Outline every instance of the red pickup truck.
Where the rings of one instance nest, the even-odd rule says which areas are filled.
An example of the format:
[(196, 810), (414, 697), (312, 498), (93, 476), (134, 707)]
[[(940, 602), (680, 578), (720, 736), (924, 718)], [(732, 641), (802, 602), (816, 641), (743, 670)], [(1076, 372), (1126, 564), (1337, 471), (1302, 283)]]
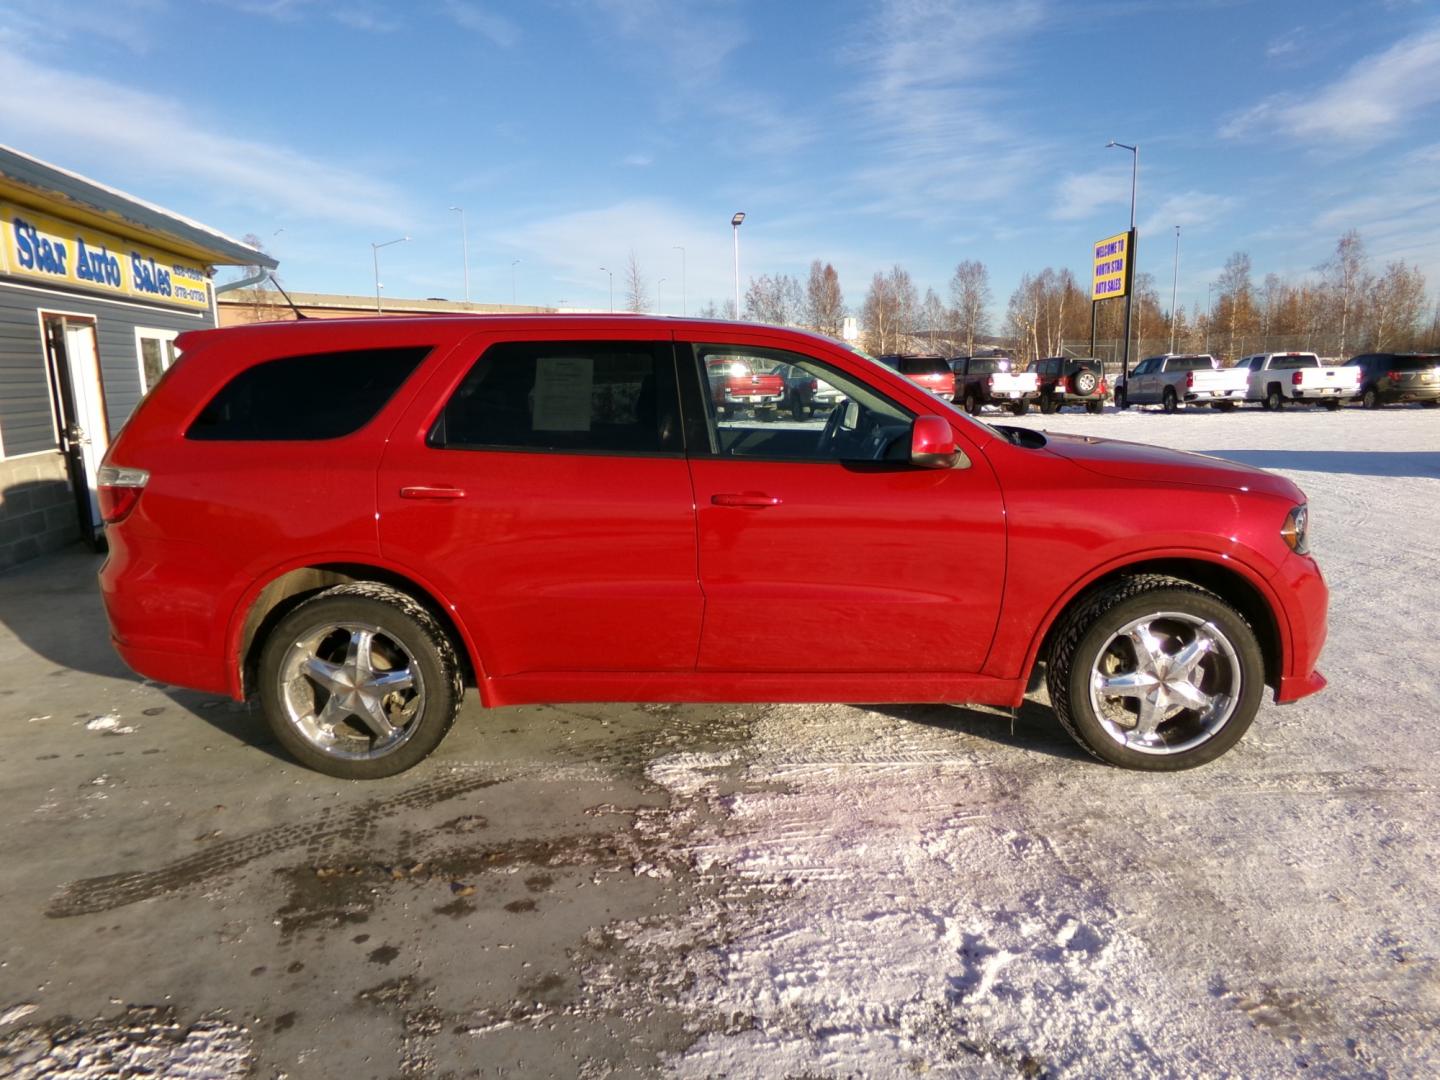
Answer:
[(758, 373), (746, 359), (735, 357), (713, 357), (707, 363), (707, 375), (717, 416), (723, 417), (747, 408), (754, 410), (757, 416), (773, 417), (785, 399), (786, 389), (784, 378), (778, 373)]

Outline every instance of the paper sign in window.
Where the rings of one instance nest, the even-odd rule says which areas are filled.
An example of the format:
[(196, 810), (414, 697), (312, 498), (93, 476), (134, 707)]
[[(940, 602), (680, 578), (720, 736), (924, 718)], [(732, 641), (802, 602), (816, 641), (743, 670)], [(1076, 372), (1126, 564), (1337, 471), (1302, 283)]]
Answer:
[(532, 428), (536, 431), (590, 431), (592, 421), (593, 359), (589, 357), (542, 357), (537, 359)]

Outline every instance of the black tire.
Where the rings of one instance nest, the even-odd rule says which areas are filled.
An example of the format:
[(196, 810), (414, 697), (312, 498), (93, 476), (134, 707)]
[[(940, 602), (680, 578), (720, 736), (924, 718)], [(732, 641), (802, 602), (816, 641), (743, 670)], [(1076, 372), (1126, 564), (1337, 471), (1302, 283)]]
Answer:
[(1039, 411), (1045, 415), (1050, 415), (1056, 412), (1060, 408), (1060, 404), (1052, 395), (1042, 395), (1039, 400)]
[(1010, 410), (1013, 415), (1018, 417), (1026, 415), (1029, 411), (1030, 403), (1028, 399), (1021, 399), (1010, 404)]
[(977, 415), (980, 410), (980, 405), (975, 395), (970, 392), (966, 392), (963, 399), (963, 408), (966, 413), (972, 415)]
[[(1116, 580), (1073, 607), (1057, 627), (1047, 669), (1047, 684), (1055, 712), (1068, 733), (1093, 756), (1116, 766), (1151, 771), (1178, 771), (1211, 762), (1237, 743), (1253, 721), (1264, 692), (1264, 659), (1253, 630), (1241, 615), (1220, 597), (1182, 579), (1146, 573)], [(1213, 649), (1201, 651), (1190, 676), (1175, 676), (1173, 682), (1183, 686), (1187, 678), (1194, 682), (1193, 689), (1209, 699), (1218, 714), (1209, 716), (1181, 704), (1175, 714), (1159, 721), (1151, 738), (1129, 738), (1140, 731), (1140, 705), (1133, 715), (1112, 696), (1097, 714), (1096, 704), (1104, 695), (1091, 687), (1107, 666), (1113, 674), (1125, 675), (1126, 653), (1138, 671), (1139, 648), (1120, 632), (1143, 619), (1162, 652), (1171, 657), (1202, 635), (1215, 641)], [(1174, 705), (1166, 699), (1165, 712)]]
[(1165, 413), (1172, 414), (1178, 410), (1178, 401), (1176, 393), (1173, 388), (1167, 387), (1164, 391), (1162, 397), (1162, 408)]
[(1342, 404), (1341, 399), (1337, 397), (1325, 398), (1323, 404), (1326, 409), (1333, 412), (1339, 410)]
[(1127, 410), (1129, 405), (1125, 388), (1123, 385), (1116, 388), (1114, 396), (1114, 400), (1117, 410)]
[(1103, 412), (1104, 402), (1100, 400), (1095, 400), (1086, 403), (1087, 412), (1093, 415), (1098, 415)]
[(1287, 403), (1278, 384), (1271, 384), (1267, 389), (1262, 405), (1269, 411), (1281, 411)]
[(1372, 386), (1364, 390), (1360, 400), (1363, 406), (1367, 409), (1378, 409), (1381, 404), (1376, 388)]
[(1233, 411), (1235, 407), (1235, 402), (1231, 401), (1218, 401), (1211, 404), (1212, 409), (1219, 412), (1226, 412)]
[[(347, 779), (376, 779), (404, 772), (431, 754), (449, 730), (464, 696), (461, 666), (452, 642), (435, 617), (411, 596), (373, 581), (336, 586), (307, 600), (281, 619), (269, 634), (259, 660), (259, 690), (264, 713), (277, 740), (297, 761), (324, 774)], [(360, 670), (372, 687), (409, 673), (410, 686), (400, 685), (382, 696), (376, 690), (373, 708), (392, 724), (391, 746), (377, 745), (382, 737), (361, 720), (362, 708), (340, 706), (326, 725), (325, 714), (332, 694), (313, 674), (315, 659), (340, 671), (355, 663), (357, 641), (369, 644)], [(349, 671), (352, 686), (364, 682)]]
[(1088, 396), (1095, 392), (1098, 385), (1098, 378), (1094, 372), (1086, 368), (1079, 368), (1071, 378), (1071, 383), (1074, 393), (1078, 396)]

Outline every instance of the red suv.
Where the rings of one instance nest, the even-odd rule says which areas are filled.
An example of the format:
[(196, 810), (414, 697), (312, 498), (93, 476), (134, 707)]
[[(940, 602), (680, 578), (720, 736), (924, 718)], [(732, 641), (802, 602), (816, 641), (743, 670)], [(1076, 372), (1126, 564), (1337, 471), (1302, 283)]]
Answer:
[[(816, 335), (757, 326), (674, 319), (532, 316), (308, 321), (186, 333), (181, 355), (114, 442), (101, 473), (101, 496), (111, 552), (99, 575), (116, 647), (132, 668), (158, 681), (260, 701), (279, 741), (300, 761), (337, 777), (376, 778), (409, 768), (438, 746), (470, 685), (486, 706), (573, 701), (977, 702), (1016, 707), (1040, 663), (1066, 730), (1095, 755), (1118, 765), (1163, 771), (1197, 765), (1223, 754), (1252, 722), (1266, 684), (1286, 703), (1325, 685), (1314, 667), (1325, 636), (1327, 588), (1306, 546), (1306, 499), (1289, 479), (1225, 461), (1127, 443), (983, 425), (885, 366)], [(778, 424), (719, 407), (708, 376), (720, 362), (766, 371), (799, 367), (842, 395), (824, 424)]]

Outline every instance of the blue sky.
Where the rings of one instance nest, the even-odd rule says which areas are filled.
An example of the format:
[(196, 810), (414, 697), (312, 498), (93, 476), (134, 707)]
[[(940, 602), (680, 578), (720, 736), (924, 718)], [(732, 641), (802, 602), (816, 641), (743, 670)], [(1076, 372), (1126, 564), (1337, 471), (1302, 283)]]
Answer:
[(805, 273), (812, 257), (834, 262), (853, 310), (875, 272), (899, 263), (944, 297), (956, 262), (975, 257), (990, 266), (997, 316), (1022, 271), (1067, 265), (1087, 281), (1089, 242), (1127, 226), (1131, 155), (1105, 142), (1139, 143), (1139, 269), (1152, 272), (1168, 307), (1175, 224), (1182, 225), (1180, 304), (1204, 303), (1206, 286), (1234, 250), (1249, 251), (1256, 271), (1300, 278), (1328, 257), (1343, 230), (1360, 229), (1376, 266), (1398, 257), (1422, 267), (1434, 298), (1440, 278), (1440, 4), (1415, 0), (1122, 0), (1086, 4), (1070, 1), (531, 0), (517, 4), (468, 0), (0, 0), (0, 141), (184, 213), (235, 236), (255, 233), (280, 260), (282, 280), (298, 291), (373, 293), (371, 242), (413, 238), (380, 252), (387, 295), (462, 297), (459, 204), (468, 219), (472, 298), (518, 302), (606, 308), (606, 266), (619, 272), (632, 249), (665, 311), (680, 310), (683, 245), (688, 309), (731, 295), (731, 213), (743, 209), (742, 274)]

